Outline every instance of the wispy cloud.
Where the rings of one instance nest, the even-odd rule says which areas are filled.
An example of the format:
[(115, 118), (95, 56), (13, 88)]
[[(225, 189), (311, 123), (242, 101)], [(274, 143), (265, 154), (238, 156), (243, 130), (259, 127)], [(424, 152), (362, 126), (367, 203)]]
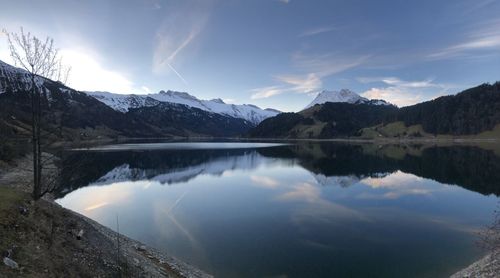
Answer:
[(449, 94), (449, 90), (453, 88), (457, 88), (457, 85), (449, 84), (436, 83), (431, 79), (419, 81), (408, 81), (402, 80), (396, 77), (361, 77), (356, 79), (362, 83), (382, 83), (386, 85), (383, 87), (374, 87), (361, 94), (363, 96), (372, 99), (383, 99), (401, 107), (415, 104), (431, 98), (447, 94)]
[(263, 87), (250, 90), (251, 94), (252, 92), (251, 99), (257, 99), (268, 98), (277, 95), (281, 94), (287, 91), (287, 89), (281, 86), (266, 86), (268, 87)]
[(387, 87), (383, 88), (372, 88), (368, 90), (361, 94), (364, 97), (371, 99), (382, 99), (387, 101), (400, 107), (407, 106), (421, 102), (423, 98), (422, 94), (408, 91), (401, 88), (395, 87)]
[(304, 37), (313, 36), (324, 33), (330, 32), (338, 29), (338, 27), (332, 26), (322, 26), (324, 27), (320, 27), (312, 29), (307, 30), (299, 34), (298, 37)]
[(251, 90), (252, 94), (251, 99), (266, 98), (285, 93), (312, 93), (322, 88), (322, 78), (336, 74), (358, 66), (362, 64), (370, 58), (368, 55), (356, 57), (350, 57), (336, 53), (329, 53), (318, 55), (306, 55), (298, 51), (292, 55), (291, 59), (293, 67), (304, 73), (294, 74), (273, 75), (273, 79), (280, 84)]
[(281, 83), (281, 85), (271, 86), (254, 89), (249, 91), (252, 92), (251, 99), (258, 99), (267, 98), (281, 94), (289, 92), (296, 93), (310, 93), (319, 89), (322, 87), (322, 81), (316, 74), (312, 73), (305, 75), (288, 75), (276, 76), (273, 78)]
[(372, 178), (370, 177), (362, 180), (360, 184), (370, 187), (373, 190), (366, 191), (356, 197), (362, 199), (396, 199), (410, 195), (425, 195), (430, 196), (437, 192), (441, 191), (448, 190), (447, 186), (443, 187), (437, 186), (428, 180), (414, 175), (405, 173), (400, 171), (397, 171), (381, 178)]
[(314, 73), (310, 73), (305, 75), (286, 75), (276, 76), (275, 79), (281, 82), (285, 83), (289, 85), (288, 90), (298, 93), (309, 93), (315, 90), (317, 90), (322, 87), (322, 82), (318, 74)]
[(405, 81), (400, 79), (396, 77), (361, 77), (356, 79), (362, 83), (368, 83), (381, 82), (389, 85), (408, 88), (446, 88), (443, 84), (434, 83), (432, 79), (429, 79), (421, 81)]
[(280, 2), (284, 4), (289, 4), (290, 2), (290, 0), (276, 0), (274, 1)]
[(483, 23), (471, 30), (464, 40), (428, 55), (428, 59), (434, 60), (450, 58), (459, 56), (472, 55), (476, 55), (480, 51), (493, 51), (500, 54), (500, 20), (496, 20)]
[(155, 43), (155, 47), (153, 55), (153, 72), (158, 74), (170, 71), (174, 73), (180, 78), (182, 82), (187, 83), (186, 81), (173, 66), (174, 62), (178, 62), (180, 55), (186, 51), (193, 43), (205, 27), (210, 16), (213, 1), (200, 1), (192, 1), (182, 2), (179, 7), (165, 9), (167, 12), (164, 17), (165, 19), (159, 27), (156, 33)]
[(307, 72), (316, 74), (320, 78), (326, 77), (334, 74), (339, 73), (358, 66), (367, 61), (372, 56), (368, 55), (354, 56), (336, 52), (313, 55), (307, 55), (301, 52), (297, 52), (292, 55), (292, 64), (300, 70)]
[(261, 176), (254, 175), (250, 176), (251, 181), (257, 186), (266, 188), (273, 189), (277, 188), (280, 184), (280, 182), (273, 178), (266, 176)]
[(145, 93), (150, 94), (153, 92), (146, 86), (142, 86), (141, 88)]
[(236, 101), (236, 99), (230, 98), (224, 98), (223, 100), (224, 102), (229, 104), (237, 102)]

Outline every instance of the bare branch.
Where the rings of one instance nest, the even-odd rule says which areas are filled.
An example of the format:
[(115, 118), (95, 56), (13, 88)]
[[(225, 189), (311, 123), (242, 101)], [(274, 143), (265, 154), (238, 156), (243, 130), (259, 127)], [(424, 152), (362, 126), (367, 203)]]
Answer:
[[(46, 187), (46, 189), (42, 190), (44, 181), (42, 179), (43, 166), (48, 160), (42, 160), (41, 128), (42, 114), (43, 110), (42, 99), (47, 99), (44, 91), (46, 88), (38, 81), (44, 81), (40, 77), (51, 79), (57, 78), (59, 82), (62, 77), (62, 72), (70, 73), (63, 68), (62, 61), (59, 55), (58, 49), (55, 48), (53, 39), (48, 37), (44, 40), (41, 40), (29, 32), (26, 33), (21, 26), (19, 33), (9, 33), (3, 30), (6, 34), (10, 52), (15, 64), (22, 67), (29, 72), (31, 81), (30, 86), (32, 118), (31, 128), (33, 157), (33, 173), (34, 177), (33, 182), (34, 186), (33, 195), (35, 199), (41, 198), (51, 186)], [(51, 180), (50, 184), (55, 183)]]
[(65, 83), (69, 74), (70, 67), (63, 67), (62, 59), (59, 54), (59, 50), (54, 47), (54, 40), (48, 36), (43, 41), (36, 37), (29, 32), (25, 32), (21, 26), (19, 33), (7, 32), (4, 28), (3, 32), (7, 35), (7, 39), (11, 56), (13, 58), (15, 65), (23, 68), (32, 74)]

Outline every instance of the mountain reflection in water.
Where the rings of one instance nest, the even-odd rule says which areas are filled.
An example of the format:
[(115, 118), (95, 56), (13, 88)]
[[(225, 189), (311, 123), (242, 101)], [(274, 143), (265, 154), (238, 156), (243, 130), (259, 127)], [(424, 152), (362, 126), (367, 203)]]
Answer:
[(477, 231), (490, 222), (500, 191), (500, 157), (491, 151), (469, 146), (434, 147), (422, 145), (394, 145), (315, 143), (258, 146), (247, 143), (246, 147), (206, 145), (180, 149), (158, 148), (151, 150), (146, 146), (135, 149), (79, 151), (68, 152), (63, 161), (69, 170), (63, 172), (64, 187), (57, 194), (59, 203), (112, 228), (116, 225), (116, 216), (120, 215), (120, 230), (131, 237), (163, 250), (220, 277), (288, 276), (295, 277), (439, 277), (448, 275), (469, 264), (484, 254), (474, 243)]
[[(60, 189), (59, 196), (67, 192), (82, 186), (93, 185), (103, 185), (121, 181), (151, 180), (164, 184), (172, 184), (187, 181), (201, 174), (221, 175), (227, 170), (250, 170), (262, 166), (276, 164), (296, 165), (308, 170), (315, 178), (318, 183), (323, 185), (334, 184), (344, 187), (354, 184), (367, 177), (381, 177), (399, 171), (447, 184), (460, 186), (486, 195), (491, 194), (500, 195), (500, 158), (491, 151), (469, 146), (428, 147), (419, 145), (415, 146), (389, 145), (353, 145), (322, 143), (304, 143), (296, 145), (264, 145), (264, 148), (248, 149), (249, 145), (244, 148), (200, 149), (196, 148), (177, 150), (173, 149), (132, 151), (121, 148), (121, 152), (72, 152), (66, 158), (64, 165), (76, 165), (66, 167), (69, 171), (63, 174), (63, 184), (67, 186)], [(73, 171), (74, 167), (86, 170), (77, 173)]]

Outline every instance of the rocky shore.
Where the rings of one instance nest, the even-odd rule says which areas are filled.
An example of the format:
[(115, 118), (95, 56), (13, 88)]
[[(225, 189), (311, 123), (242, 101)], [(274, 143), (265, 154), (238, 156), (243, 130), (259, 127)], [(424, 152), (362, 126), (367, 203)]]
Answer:
[(500, 277), (500, 252), (496, 252), (486, 256), (478, 261), (472, 264), (466, 268), (458, 272), (451, 276), (451, 278), (495, 278)]
[(66, 209), (55, 203), (49, 195), (35, 202), (31, 198), (30, 191), (29, 158), (25, 158), (0, 169), (0, 248), (2, 263), (0, 263), (0, 277), (212, 277), (212, 276), (184, 262), (118, 233), (82, 215)]

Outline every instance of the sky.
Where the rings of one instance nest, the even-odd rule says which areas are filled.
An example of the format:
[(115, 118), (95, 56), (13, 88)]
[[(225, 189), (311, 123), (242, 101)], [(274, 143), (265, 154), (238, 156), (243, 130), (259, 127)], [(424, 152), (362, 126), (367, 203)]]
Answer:
[[(64, 62), (73, 68), (67, 84), (77, 90), (143, 94), (167, 90), (184, 91), (203, 99), (221, 98), (228, 103), (252, 103), (264, 108), (275, 108), (284, 111), (300, 111), (322, 90), (338, 90), (346, 88), (366, 97), (386, 100), (399, 106), (404, 106), (450, 94), (484, 83), (500, 82), (500, 0), (422, 0), (418, 1), (388, 0), (326, 0), (130, 0), (126, 1), (96, 0), (0, 0), (0, 28), (9, 32), (18, 32), (21, 26), (40, 38), (53, 37)], [(6, 36), (3, 32), (0, 36), (0, 60), (12, 63), (6, 41)]]

